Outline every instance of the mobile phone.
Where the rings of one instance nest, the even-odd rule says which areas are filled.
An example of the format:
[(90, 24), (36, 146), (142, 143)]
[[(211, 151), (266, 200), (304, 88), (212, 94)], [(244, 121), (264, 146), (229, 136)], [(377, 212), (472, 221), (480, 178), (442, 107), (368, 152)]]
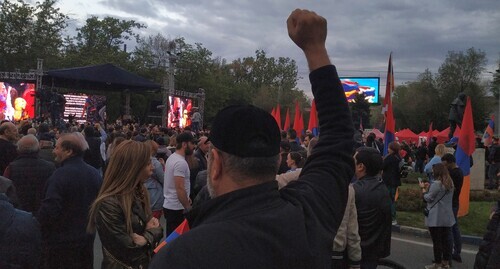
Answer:
[(418, 180), (419, 183), (422, 183), (422, 178), (419, 177)]

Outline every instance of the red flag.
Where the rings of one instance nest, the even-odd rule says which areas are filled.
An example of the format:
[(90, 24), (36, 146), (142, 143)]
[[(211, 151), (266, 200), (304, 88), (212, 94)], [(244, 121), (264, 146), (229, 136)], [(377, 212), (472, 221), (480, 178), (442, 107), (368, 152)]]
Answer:
[(276, 119), (276, 114), (275, 116), (276, 112), (275, 114), (275, 109), (274, 106), (271, 112), (272, 117)]
[(427, 136), (427, 146), (429, 145), (433, 136), (432, 134), (433, 122), (431, 122), (429, 126), (429, 130)]
[[(316, 109), (315, 100), (313, 99), (312, 101), (310, 115), (308, 126), (308, 130), (310, 130), (316, 137), (315, 129), (319, 128), (318, 127), (317, 111)], [(317, 133), (317, 130), (316, 131)]]
[(275, 118), (277, 122), (280, 129), (281, 130), (282, 130), (281, 121), (281, 114), (280, 109), (281, 111), (280, 105), (278, 104), (275, 111)]
[(462, 128), (460, 134), (458, 146), (469, 156), (474, 152), (475, 148), (475, 139), (473, 119), (472, 113), (471, 102), (470, 97), (468, 97), (463, 119), (462, 122)]
[(299, 135), (300, 137), (300, 131), (302, 131), (298, 128), (300, 128), (300, 122), (299, 124), (300, 118), (300, 110), (299, 106), (298, 101), (296, 101), (295, 110), (294, 121), (293, 125), (293, 129), (296, 131), (298, 137)]
[(299, 121), (299, 130), (298, 137), (300, 138), (304, 131), (304, 123), (303, 118), (303, 114), (301, 111)]
[(289, 108), (287, 108), (287, 110), (285, 119), (284, 128), (282, 128), (286, 131), (288, 131), (288, 130), (290, 127), (290, 117)]

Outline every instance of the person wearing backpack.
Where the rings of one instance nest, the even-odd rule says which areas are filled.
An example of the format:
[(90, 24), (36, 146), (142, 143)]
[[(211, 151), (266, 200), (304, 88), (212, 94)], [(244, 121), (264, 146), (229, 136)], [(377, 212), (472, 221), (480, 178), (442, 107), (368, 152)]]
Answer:
[(388, 144), (388, 153), (385, 157), (383, 163), (382, 172), (382, 178), (389, 191), (389, 193), (391, 200), (391, 210), (392, 224), (395, 225), (397, 224), (396, 217), (396, 212), (395, 197), (397, 189), (401, 184), (401, 178), (400, 171), (403, 164), (404, 166), (404, 162), (399, 154), (401, 147), (399, 143), (395, 141)]

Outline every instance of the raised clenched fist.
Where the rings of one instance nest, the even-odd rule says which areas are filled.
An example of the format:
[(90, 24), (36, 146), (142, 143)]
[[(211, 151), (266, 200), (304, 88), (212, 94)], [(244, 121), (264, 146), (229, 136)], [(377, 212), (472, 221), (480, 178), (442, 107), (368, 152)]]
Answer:
[(312, 50), (324, 49), (327, 32), (327, 21), (322, 17), (311, 11), (296, 9), (290, 15), (287, 21), (288, 34), (295, 44), (307, 53)]

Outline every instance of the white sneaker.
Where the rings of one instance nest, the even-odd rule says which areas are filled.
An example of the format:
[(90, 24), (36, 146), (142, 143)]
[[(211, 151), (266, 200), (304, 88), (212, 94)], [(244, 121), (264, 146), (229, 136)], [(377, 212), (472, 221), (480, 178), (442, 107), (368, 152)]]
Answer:
[(430, 265), (426, 265), (425, 268), (426, 269), (437, 269), (441, 268), (441, 266), (437, 264), (434, 263)]
[(398, 224), (396, 220), (394, 220), (393, 222), (392, 220), (392, 225), (397, 225)]

